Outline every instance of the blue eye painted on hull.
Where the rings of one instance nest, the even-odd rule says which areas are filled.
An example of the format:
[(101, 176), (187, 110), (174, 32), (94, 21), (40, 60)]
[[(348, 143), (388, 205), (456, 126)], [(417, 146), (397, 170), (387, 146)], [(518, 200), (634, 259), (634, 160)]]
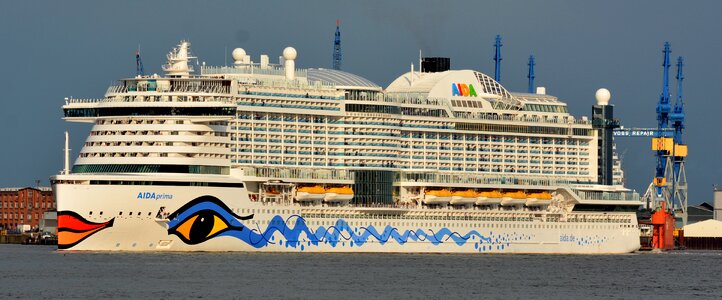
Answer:
[(223, 202), (216, 198), (211, 196), (202, 196), (191, 201), (177, 210), (169, 216), (168, 228), (168, 234), (174, 234), (186, 243), (192, 245), (204, 242), (214, 237), (222, 235), (228, 232), (242, 232), (245, 228), (239, 221), (252, 219), (254, 215), (244, 216), (239, 216), (233, 213)]

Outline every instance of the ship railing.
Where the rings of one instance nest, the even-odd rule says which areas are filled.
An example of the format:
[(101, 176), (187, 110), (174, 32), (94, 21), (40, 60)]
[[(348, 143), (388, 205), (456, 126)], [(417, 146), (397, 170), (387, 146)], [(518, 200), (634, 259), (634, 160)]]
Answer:
[(106, 92), (106, 94), (119, 93), (126, 93), (128, 90), (126, 86), (124, 85), (112, 85), (110, 86), (109, 86)]
[[(227, 66), (201, 66), (201, 75), (218, 75), (233, 74), (256, 75), (266, 75), (285, 76), (285, 67), (278, 65), (270, 65), (263, 67), (259, 64), (245, 64), (241, 65), (229, 67)], [(307, 77), (307, 70), (298, 68), (294, 69), (296, 77)]]
[(578, 196), (583, 200), (602, 200), (635, 201), (640, 201), (640, 195), (636, 192), (611, 192), (589, 191), (575, 191)]
[(385, 102), (392, 102), (402, 104), (424, 105), (439, 106), (445, 106), (447, 99), (443, 98), (433, 97), (429, 97), (425, 95), (417, 93), (394, 93), (392, 94), (386, 94), (383, 100)]
[(230, 87), (219, 84), (195, 84), (198, 82), (190, 81), (178, 81), (173, 83), (169, 86), (161, 86), (151, 87), (147, 85), (140, 84), (129, 88), (124, 85), (112, 85), (106, 90), (106, 94), (113, 94), (133, 92), (157, 92), (162, 93), (166, 92), (183, 93), (201, 93), (224, 94), (230, 94)]
[(396, 177), (396, 181), (416, 182), (427, 183), (440, 183), (463, 184), (477, 184), (481, 185), (485, 184), (498, 185), (523, 185), (546, 186), (567, 186), (575, 184), (595, 184), (595, 182), (583, 182), (564, 178), (544, 177), (527, 177), (484, 175), (441, 174), (437, 173), (397, 173)]
[(194, 84), (198, 82), (177, 81), (179, 82), (172, 82), (169, 89), (167, 89), (167, 92), (195, 93), (203, 93), (226, 94), (230, 94), (230, 86), (224, 86), (219, 83), (213, 84)]
[(505, 116), (494, 113), (482, 113), (460, 112), (454, 112), (454, 116), (457, 118), (483, 120), (505, 121), (526, 122), (543, 123), (562, 124), (566, 124), (587, 125), (591, 122), (583, 120), (578, 120), (570, 116), (563, 118), (545, 118), (537, 117), (515, 116)]
[(327, 169), (293, 168), (295, 169), (287, 168), (273, 168), (251, 167), (243, 167), (244, 176), (248, 176), (266, 178), (276, 178), (280, 179), (284, 178), (301, 179), (320, 179), (343, 180), (354, 180), (353, 172), (345, 170)]
[(65, 98), (65, 103), (66, 105), (73, 104), (93, 104), (103, 102), (107, 100), (108, 99), (103, 98), (87, 99), (69, 98)]
[(87, 99), (83, 99), (67, 98), (66, 104), (90, 103), (94, 104), (104, 102), (109, 103), (113, 102), (117, 103), (126, 102), (219, 102), (231, 104), (236, 103), (231, 97), (209, 96), (182, 96), (173, 100), (167, 96), (112, 96), (107, 98)]
[(248, 85), (253, 86), (258, 86), (276, 89), (280, 88), (299, 89), (315, 89), (324, 90), (335, 89), (335, 84), (318, 81), (310, 82), (304, 79), (299, 78), (292, 80), (282, 79), (260, 78), (256, 78)]
[(366, 101), (387, 102), (385, 96), (380, 92), (372, 91), (356, 90), (351, 90), (346, 92), (346, 100)]

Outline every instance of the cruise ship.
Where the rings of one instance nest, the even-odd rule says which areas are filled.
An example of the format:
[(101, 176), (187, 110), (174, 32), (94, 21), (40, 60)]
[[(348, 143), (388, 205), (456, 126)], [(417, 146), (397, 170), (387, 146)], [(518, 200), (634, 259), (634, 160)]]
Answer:
[[(640, 204), (639, 195), (623, 186), (622, 169), (614, 151), (608, 124), (614, 120), (570, 116), (565, 103), (539, 88), (536, 93), (513, 93), (486, 74), (471, 70), (450, 70), (448, 61), (430, 59), (404, 73), (385, 88), (359, 76), (343, 71), (319, 68), (296, 69), (297, 50), (285, 47), (276, 65), (264, 54), (255, 63), (242, 48), (232, 50), (232, 66), (207, 66), (192, 55), (188, 41), (183, 41), (169, 53), (161, 75), (139, 75), (119, 80), (99, 99), (66, 98), (63, 107), (65, 121), (92, 123), (92, 129), (74, 163), (70, 166), (66, 135), (65, 169), (50, 179), (57, 199), (59, 250), (143, 251), (375, 252), (386, 253), (517, 253), (601, 254), (634, 252), (641, 246), (635, 212)], [(600, 90), (594, 112), (610, 109), (608, 92)]]

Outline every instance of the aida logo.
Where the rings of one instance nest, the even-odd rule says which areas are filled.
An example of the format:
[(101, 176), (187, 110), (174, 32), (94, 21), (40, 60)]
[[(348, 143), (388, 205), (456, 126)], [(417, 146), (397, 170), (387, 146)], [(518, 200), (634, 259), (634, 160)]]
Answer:
[(452, 83), (452, 96), (477, 97), (477, 94), (472, 84), (465, 84), (461, 83), (457, 84), (458, 83)]
[(156, 194), (155, 192), (139, 192), (137, 196), (137, 199), (143, 199), (158, 200), (169, 199), (173, 199), (173, 195), (171, 194), (160, 193)]

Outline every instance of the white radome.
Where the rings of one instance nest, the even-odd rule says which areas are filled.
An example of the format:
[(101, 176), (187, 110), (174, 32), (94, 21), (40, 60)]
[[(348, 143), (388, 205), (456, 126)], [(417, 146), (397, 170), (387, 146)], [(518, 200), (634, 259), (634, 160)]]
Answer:
[(609, 90), (605, 88), (601, 88), (596, 91), (595, 97), (597, 101), (597, 105), (608, 105), (611, 97), (611, 94)]
[(297, 52), (295, 48), (291, 47), (286, 47), (283, 51), (283, 56), (285, 60), (295, 60), (297, 56)]
[(235, 61), (241, 61), (245, 58), (246, 54), (245, 50), (241, 48), (235, 48), (232, 52), (232, 57), (234, 60)]

